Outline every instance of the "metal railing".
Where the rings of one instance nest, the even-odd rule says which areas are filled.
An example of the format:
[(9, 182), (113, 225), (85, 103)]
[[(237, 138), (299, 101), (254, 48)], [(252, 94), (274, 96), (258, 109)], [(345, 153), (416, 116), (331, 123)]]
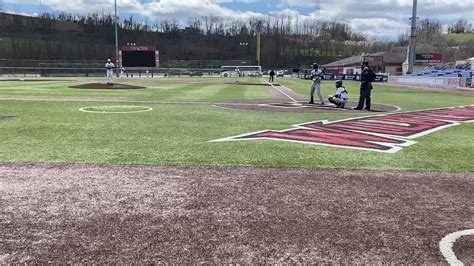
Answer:
[(97, 60), (75, 60), (71, 61), (61, 60), (32, 60), (10, 59), (0, 59), (0, 76), (96, 76), (103, 75), (105, 62)]
[[(46, 77), (51, 76), (75, 76), (90, 77), (103, 76), (105, 72), (104, 68), (105, 60), (34, 60), (12, 59), (0, 59), (0, 76), (42, 76)], [(146, 69), (125, 69), (130, 76), (140, 76), (159, 75), (180, 76), (192, 75), (197, 76), (203, 75), (207, 76), (220, 75), (222, 65), (247, 66), (252, 64), (251, 60), (244, 61), (242, 60), (170, 60), (160, 63), (160, 71), (150, 69), (147, 73)]]

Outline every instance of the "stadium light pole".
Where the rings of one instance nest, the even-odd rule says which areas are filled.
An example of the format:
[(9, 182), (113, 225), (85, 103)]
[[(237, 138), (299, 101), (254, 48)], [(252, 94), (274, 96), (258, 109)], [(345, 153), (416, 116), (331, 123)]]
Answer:
[(241, 41), (240, 46), (244, 47), (243, 48), (242, 61), (246, 60), (245, 59), (245, 49), (247, 45), (248, 47), (248, 42), (242, 42)]
[(261, 33), (259, 32), (257, 32), (257, 48), (256, 55), (257, 65), (260, 66), (261, 62)]
[(118, 27), (117, 6), (117, 0), (114, 0), (115, 16), (114, 18), (115, 22), (115, 45), (116, 63), (116, 67), (117, 71), (116, 72), (116, 76), (119, 77), (119, 73), (118, 69), (120, 68), (119, 65), (119, 60), (118, 43)]
[(413, 9), (411, 21), (411, 33), (409, 46), (408, 67), (408, 72), (411, 73), (413, 72), (414, 65), (416, 54), (415, 56), (416, 50), (416, 31), (417, 11), (417, 0), (413, 0)]

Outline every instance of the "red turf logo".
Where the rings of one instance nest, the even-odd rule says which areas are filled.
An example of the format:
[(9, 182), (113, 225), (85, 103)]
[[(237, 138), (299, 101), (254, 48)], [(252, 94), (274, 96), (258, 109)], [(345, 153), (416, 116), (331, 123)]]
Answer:
[(360, 118), (356, 118), (331, 122), (325, 121), (318, 121), (297, 125), (290, 129), (279, 131), (267, 130), (215, 140), (216, 141), (228, 141), (259, 140), (263, 139), (289, 141), (299, 143), (322, 145), (365, 150), (391, 153), (395, 153), (405, 147), (416, 143), (413, 139), (449, 127), (459, 125), (464, 122), (474, 122), (474, 106), (463, 106), (457, 107), (388, 114)]

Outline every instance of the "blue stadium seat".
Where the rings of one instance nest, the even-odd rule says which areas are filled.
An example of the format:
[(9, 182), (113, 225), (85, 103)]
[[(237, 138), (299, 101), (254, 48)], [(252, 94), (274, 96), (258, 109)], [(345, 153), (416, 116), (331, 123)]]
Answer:
[(425, 71), (427, 70), (411, 73), (410, 76), (415, 76), (420, 77), (424, 76), (429, 77), (471, 77), (474, 72), (473, 70), (453, 69), (447, 69), (443, 70), (435, 70)]

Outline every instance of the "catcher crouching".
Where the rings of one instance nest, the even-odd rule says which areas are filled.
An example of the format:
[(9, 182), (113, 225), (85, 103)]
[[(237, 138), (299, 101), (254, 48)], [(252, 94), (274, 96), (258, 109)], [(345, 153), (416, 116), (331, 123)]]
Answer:
[(335, 95), (328, 98), (329, 102), (330, 102), (336, 105), (336, 107), (340, 108), (344, 108), (348, 100), (348, 93), (346, 89), (343, 85), (343, 84), (342, 80), (338, 80), (335, 82), (336, 88), (336, 93)]

